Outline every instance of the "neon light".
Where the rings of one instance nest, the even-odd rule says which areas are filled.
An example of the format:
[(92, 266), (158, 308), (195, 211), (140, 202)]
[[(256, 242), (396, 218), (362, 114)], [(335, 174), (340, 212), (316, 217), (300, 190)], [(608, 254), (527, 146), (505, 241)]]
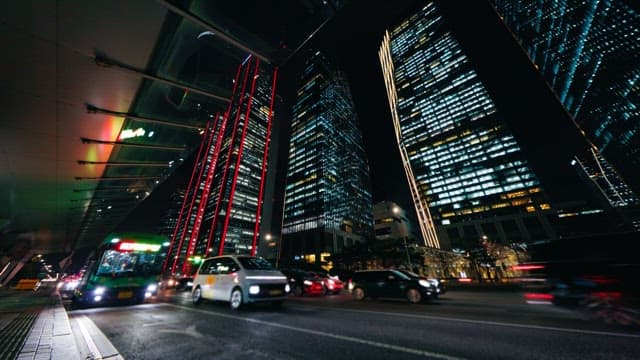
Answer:
[[(231, 155), (235, 145), (235, 137), (240, 116), (240, 108), (243, 101), (249, 72), (249, 67), (246, 66), (244, 76), (243, 83), (238, 104), (238, 110), (234, 122), (234, 127), (232, 132), (232, 136), (223, 173), (220, 191), (214, 214), (210, 236), (215, 232), (215, 228), (217, 221), (224, 192), (230, 164)], [(222, 255), (224, 243), (224, 237), (221, 237), (218, 253)], [(231, 107), (229, 107), (229, 115), (230, 113)]]
[(530, 300), (553, 300), (553, 296), (552, 294), (542, 293), (525, 293), (524, 295), (525, 299)]
[(511, 268), (514, 270), (517, 270), (524, 271), (540, 269), (544, 269), (544, 266), (542, 265), (515, 265)]
[(241, 160), (242, 158), (247, 129), (249, 125), (249, 119), (255, 88), (258, 72), (260, 60), (256, 58), (255, 63), (255, 67), (250, 94), (247, 104), (247, 109), (245, 113), (244, 121), (245, 123), (243, 128), (242, 135), (239, 145), (238, 153), (236, 162), (236, 166), (234, 170), (234, 177), (231, 186), (230, 195), (227, 206), (227, 210), (225, 216), (225, 221), (221, 236), (221, 244), (219, 252), (223, 250), (223, 244), (225, 240), (231, 216), (231, 212), (239, 173)]
[[(121, 140), (137, 137), (141, 137), (145, 135), (146, 131), (142, 128), (139, 128), (134, 130), (132, 129), (126, 129), (122, 130), (118, 139)], [(152, 136), (152, 134), (149, 135)]]
[[(203, 190), (199, 205), (195, 222), (193, 226), (193, 229), (187, 250), (186, 256), (192, 256), (195, 250), (198, 237), (204, 216), (204, 211), (209, 198), (210, 191), (215, 169), (217, 165), (217, 148), (221, 140), (222, 135), (218, 131), (217, 138), (213, 153), (212, 160), (209, 166), (205, 180), (205, 186)], [(210, 143), (212, 142), (219, 117), (219, 113), (216, 113), (212, 129), (210, 135), (211, 136)], [(184, 262), (183, 265), (183, 273), (190, 273), (191, 264)]]
[[(188, 199), (188, 195), (193, 187), (193, 181), (195, 176), (196, 170), (196, 166), (194, 166), (189, 183), (184, 196), (181, 208), (172, 237), (171, 238), (171, 243), (167, 253), (167, 256), (163, 264), (163, 272), (165, 271), (176, 240), (177, 233), (180, 226), (182, 220), (182, 216)], [(206, 140), (206, 136), (204, 136), (201, 142), (198, 152), (195, 164), (197, 164), (200, 159), (202, 155), (202, 151)], [(176, 265), (177, 260), (177, 256), (176, 256), (172, 265), (172, 274), (174, 273)]]
[[(178, 254), (182, 253), (182, 248), (186, 234), (188, 228), (191, 220), (191, 216), (199, 188), (199, 184), (193, 191), (193, 195), (191, 201), (188, 211), (185, 224), (180, 239), (179, 247), (177, 253)], [(210, 136), (208, 142), (206, 137), (202, 140), (207, 142), (206, 143), (205, 151), (203, 152), (204, 158), (200, 160), (202, 163), (206, 162), (206, 155), (210, 147), (211, 141), (214, 138)], [(197, 176), (196, 181), (199, 182), (202, 176), (205, 166), (201, 166)], [(172, 269), (172, 273), (173, 273), (177, 264), (177, 258), (174, 263), (174, 267)], [(185, 265), (186, 263), (183, 258), (183, 272), (185, 269)], [(198, 166), (198, 162), (194, 166), (194, 171)], [(207, 124), (208, 129), (211, 125), (209, 121)]]
[(118, 250), (123, 251), (149, 251), (156, 252), (161, 249), (161, 245), (157, 244), (133, 243), (135, 242), (121, 242), (117, 247)]
[(257, 251), (256, 246), (260, 221), (261, 209), (263, 201), (263, 197), (264, 183), (266, 170), (267, 156), (269, 148), (270, 139), (272, 122), (273, 109), (275, 94), (277, 76), (278, 72), (277, 66), (274, 70), (272, 85), (272, 90), (270, 102), (269, 117), (268, 115), (267, 130), (265, 140), (265, 144), (262, 165), (259, 194), (258, 197), (258, 202), (256, 214), (256, 218), (251, 250), (251, 256), (255, 256)]
[[(213, 216), (209, 234), (207, 240), (207, 244), (205, 254), (206, 258), (212, 250), (211, 245), (212, 237), (214, 232), (218, 214), (220, 204), (222, 196), (222, 190), (224, 187), (224, 182), (226, 178), (225, 172), (223, 170), (223, 180), (221, 184), (221, 191), (218, 198), (214, 212), (214, 218)], [(226, 130), (227, 123), (230, 116), (233, 101), (231, 101), (228, 106), (226, 111), (223, 117), (223, 121), (219, 133), (220, 138), (217, 140), (220, 142), (217, 146), (217, 157), (219, 157), (221, 147), (221, 143)], [(237, 86), (240, 75), (242, 69), (242, 65), (239, 65), (233, 82), (232, 97), (236, 95)]]

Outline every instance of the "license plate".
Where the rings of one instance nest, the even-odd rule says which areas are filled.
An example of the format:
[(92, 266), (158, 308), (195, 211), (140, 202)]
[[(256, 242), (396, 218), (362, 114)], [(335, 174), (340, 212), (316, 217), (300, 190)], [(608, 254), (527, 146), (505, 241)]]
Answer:
[(133, 292), (131, 291), (119, 291), (117, 297), (119, 299), (127, 299), (133, 297)]
[(282, 295), (282, 290), (277, 290), (277, 289), (275, 290), (271, 290), (269, 291), (269, 295), (275, 296), (280, 295)]

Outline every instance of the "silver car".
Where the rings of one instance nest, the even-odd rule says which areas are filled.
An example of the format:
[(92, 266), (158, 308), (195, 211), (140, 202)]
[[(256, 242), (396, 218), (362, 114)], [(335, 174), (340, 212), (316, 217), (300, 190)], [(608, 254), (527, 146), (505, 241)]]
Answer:
[(276, 269), (265, 259), (256, 257), (236, 255), (224, 255), (205, 259), (194, 277), (192, 289), (192, 300), (194, 304), (198, 304), (203, 300), (229, 301), (231, 309), (237, 309), (246, 304), (260, 302), (269, 302), (275, 307), (279, 307), (287, 297), (290, 289), (286, 276)]

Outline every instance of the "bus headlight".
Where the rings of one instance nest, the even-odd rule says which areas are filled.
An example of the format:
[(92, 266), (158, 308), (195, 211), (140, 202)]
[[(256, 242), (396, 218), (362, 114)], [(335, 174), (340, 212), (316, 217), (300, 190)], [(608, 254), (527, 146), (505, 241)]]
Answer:
[(249, 293), (253, 295), (259, 294), (260, 290), (260, 287), (257, 285), (251, 285), (249, 288)]
[[(97, 296), (102, 296), (106, 290), (106, 288), (101, 286), (94, 288), (94, 295)], [(98, 300), (97, 300), (95, 301), (100, 301)]]

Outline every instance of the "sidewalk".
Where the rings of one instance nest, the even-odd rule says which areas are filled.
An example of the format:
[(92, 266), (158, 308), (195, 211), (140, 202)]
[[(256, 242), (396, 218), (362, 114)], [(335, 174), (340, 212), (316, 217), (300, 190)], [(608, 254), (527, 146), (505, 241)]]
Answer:
[(80, 352), (71, 328), (68, 316), (60, 298), (55, 289), (29, 290), (16, 290), (12, 288), (0, 287), (0, 359), (50, 359), (81, 360)]

